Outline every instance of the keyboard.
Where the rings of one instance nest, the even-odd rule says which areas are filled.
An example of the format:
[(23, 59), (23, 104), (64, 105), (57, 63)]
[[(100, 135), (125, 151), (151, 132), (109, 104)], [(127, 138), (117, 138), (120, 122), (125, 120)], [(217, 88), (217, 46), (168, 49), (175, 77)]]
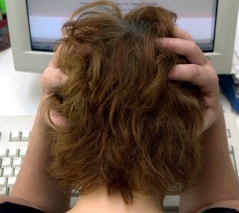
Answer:
[[(30, 133), (34, 120), (35, 116), (33, 115), (31, 116), (0, 116), (0, 195), (9, 195), (14, 184), (18, 173), (20, 169), (26, 153)], [(226, 127), (229, 147), (230, 154), (233, 165), (237, 175), (239, 170), (239, 145), (238, 132), (235, 120), (235, 117), (233, 113), (225, 112)], [(179, 200), (179, 196), (166, 196), (164, 203), (164, 208), (166, 212), (175, 212), (178, 210)], [(77, 199), (77, 195), (73, 195), (71, 199), (71, 206), (73, 206)]]

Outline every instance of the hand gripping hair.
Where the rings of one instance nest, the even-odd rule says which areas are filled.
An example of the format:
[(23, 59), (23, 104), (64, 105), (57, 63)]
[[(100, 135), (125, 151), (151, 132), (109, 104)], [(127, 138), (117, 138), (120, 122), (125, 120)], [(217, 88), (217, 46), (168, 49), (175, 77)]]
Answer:
[(178, 194), (193, 184), (194, 177), (200, 166), (200, 136), (203, 126), (203, 114), (206, 108), (202, 103), (203, 95), (197, 87), (185, 82), (168, 80), (168, 74), (174, 65), (187, 63), (185, 58), (166, 50), (163, 43), (156, 47), (155, 42), (158, 38), (174, 37), (176, 14), (160, 7), (148, 6), (142, 6), (122, 15), (116, 4), (108, 1), (99, 1), (87, 5), (77, 10), (69, 21), (64, 24), (63, 29), (64, 38), (60, 42), (58, 61), (59, 67), (68, 77), (66, 84), (61, 87), (56, 96), (49, 97), (45, 102), (44, 109), (50, 116), (50, 111), (54, 110), (66, 117), (66, 125), (56, 126), (51, 131), (53, 161), (48, 171), (52, 178), (58, 180), (63, 189), (69, 190), (73, 189), (79, 190), (80, 194), (88, 194), (103, 186), (107, 188), (109, 194), (120, 192), (127, 204), (133, 200), (133, 191), (145, 194), (152, 194), (152, 188), (166, 194)]

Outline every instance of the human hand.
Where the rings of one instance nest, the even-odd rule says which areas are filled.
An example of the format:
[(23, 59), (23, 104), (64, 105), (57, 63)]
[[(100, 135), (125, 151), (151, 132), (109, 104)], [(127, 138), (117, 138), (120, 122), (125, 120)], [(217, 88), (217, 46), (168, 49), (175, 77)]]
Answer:
[(214, 123), (217, 118), (219, 110), (221, 106), (220, 102), (219, 89), (218, 78), (217, 74), (210, 61), (204, 54), (201, 50), (195, 43), (189, 34), (182, 30), (176, 28), (175, 30), (176, 38), (165, 38), (159, 40), (161, 46), (163, 43), (163, 48), (164, 48), (178, 55), (181, 55), (185, 57), (190, 64), (181, 64), (175, 65), (171, 71), (168, 76), (170, 80), (187, 81), (194, 85), (198, 86), (205, 95), (203, 104), (207, 107), (204, 118), (204, 126), (203, 130), (207, 129)]
[(64, 85), (67, 80), (67, 76), (65, 74), (61, 73), (63, 72), (59, 69), (57, 61), (57, 56), (58, 52), (56, 52), (53, 57), (53, 58), (46, 69), (44, 71), (41, 77), (42, 93), (42, 99), (44, 99), (55, 94), (62, 85)]
[[(44, 103), (44, 100), (51, 96), (57, 95), (57, 92), (60, 87), (65, 84), (67, 80), (67, 76), (59, 69), (57, 61), (57, 56), (58, 52), (56, 52), (53, 58), (46, 69), (44, 71), (41, 77), (42, 94), (41, 97), (41, 103)], [(45, 115), (45, 119), (48, 125), (54, 128), (54, 124), (58, 126), (62, 124), (65, 124), (65, 116), (61, 115), (54, 110), (50, 110), (50, 121), (47, 115)]]

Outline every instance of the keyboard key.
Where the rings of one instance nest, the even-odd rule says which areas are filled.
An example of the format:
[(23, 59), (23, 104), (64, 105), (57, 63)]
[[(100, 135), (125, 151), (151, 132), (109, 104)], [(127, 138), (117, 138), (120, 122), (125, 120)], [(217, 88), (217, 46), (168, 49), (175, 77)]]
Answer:
[(20, 150), (19, 157), (20, 157), (24, 158), (26, 154), (27, 148), (28, 147), (23, 147), (25, 148), (20, 148)]
[(8, 188), (6, 187), (0, 187), (0, 196), (8, 195)]
[(9, 196), (12, 190), (12, 187), (8, 187), (8, 194)]
[(9, 177), (7, 183), (7, 187), (11, 187), (15, 184), (16, 178), (17, 177)]
[(15, 177), (19, 174), (20, 168), (21, 167), (16, 167), (14, 170), (14, 177)]
[(30, 130), (23, 130), (22, 133), (21, 137), (21, 141), (29, 141), (30, 135)]
[(23, 159), (19, 157), (15, 157), (13, 160), (12, 168), (13, 166), (13, 168), (18, 167), (20, 167), (22, 163)]
[(8, 149), (4, 148), (0, 148), (0, 158), (7, 157), (8, 155)]
[(19, 153), (19, 149), (15, 148), (9, 148), (8, 158), (9, 157), (13, 158), (14, 157), (18, 157)]
[(5, 167), (7, 168), (4, 168), (3, 173), (3, 177), (9, 177), (13, 176), (13, 172), (14, 172), (13, 168), (9, 167)]
[(18, 130), (13, 130), (10, 135), (10, 141), (20, 141), (21, 137), (21, 132)]
[(12, 166), (12, 159), (10, 158), (3, 158), (2, 160), (2, 164), (1, 168), (10, 167)]
[(6, 187), (7, 185), (7, 178), (5, 177), (0, 177), (0, 187)]

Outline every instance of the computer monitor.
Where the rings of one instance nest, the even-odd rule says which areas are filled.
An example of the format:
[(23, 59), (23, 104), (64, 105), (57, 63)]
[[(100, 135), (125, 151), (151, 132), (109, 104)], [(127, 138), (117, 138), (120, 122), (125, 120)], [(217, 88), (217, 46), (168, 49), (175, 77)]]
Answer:
[[(6, 0), (7, 13), (10, 35), (14, 64), (16, 71), (35, 72), (42, 72), (48, 64), (53, 55), (52, 51), (55, 41), (61, 37), (61, 26), (70, 16), (75, 9), (87, 3), (92, 2), (92, 0), (77, 1), (73, 0)], [(189, 33), (204, 52), (207, 57), (211, 60), (218, 74), (223, 74), (232, 72), (231, 71), (238, 11), (239, 0), (202, 0), (198, 1), (186, 0), (143, 0), (142, 2), (138, 0), (115, 0), (116, 3), (119, 4), (123, 12), (127, 11), (141, 3), (145, 4), (162, 6), (177, 13), (178, 17), (178, 26)]]

